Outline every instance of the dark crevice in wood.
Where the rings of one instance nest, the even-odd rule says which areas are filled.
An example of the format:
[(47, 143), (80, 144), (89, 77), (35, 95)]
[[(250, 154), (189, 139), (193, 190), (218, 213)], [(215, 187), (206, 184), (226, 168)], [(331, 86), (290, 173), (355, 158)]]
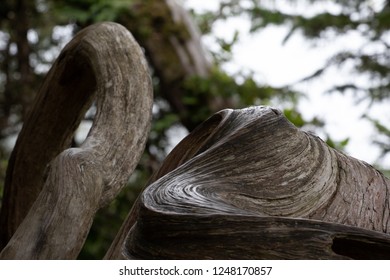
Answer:
[(386, 260), (390, 259), (390, 244), (384, 244), (379, 241), (378, 243), (372, 242), (367, 242), (367, 240), (359, 240), (351, 238), (341, 237), (335, 237), (333, 240), (332, 249), (336, 254), (344, 256), (352, 259), (361, 260)]

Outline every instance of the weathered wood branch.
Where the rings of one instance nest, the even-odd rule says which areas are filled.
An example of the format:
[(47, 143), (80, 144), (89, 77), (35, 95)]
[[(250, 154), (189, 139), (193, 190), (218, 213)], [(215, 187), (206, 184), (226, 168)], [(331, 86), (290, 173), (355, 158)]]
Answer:
[[(129, 32), (122, 26), (112, 23), (101, 23), (89, 27), (80, 32), (64, 49), (50, 71), (39, 93), (28, 120), (24, 125), (11, 158), (7, 175), (6, 190), (2, 212), (2, 226), (7, 229), (4, 240), (11, 238), (6, 247), (1, 251), (0, 257), (7, 259), (71, 259), (76, 258), (84, 243), (96, 211), (114, 198), (125, 184), (136, 165), (143, 151), (151, 122), (152, 90), (147, 64), (140, 48)], [(97, 111), (93, 125), (87, 138), (80, 148), (63, 150), (69, 146), (71, 137), (96, 93)], [(45, 166), (50, 162), (45, 175)]]
[[(389, 191), (390, 181), (371, 166), (328, 147), (321, 139), (296, 128), (276, 109), (265, 107), (253, 107), (249, 109), (220, 111), (200, 125), (172, 151), (139, 198), (106, 255), (107, 259), (125, 258), (240, 259), (261, 258), (284, 259), (301, 259), (390, 258)], [(127, 180), (142, 154), (151, 119), (152, 94), (150, 76), (140, 48), (126, 29), (115, 23), (102, 23), (90, 27), (80, 32), (65, 48), (49, 73), (14, 149), (7, 174), (6, 189), (1, 216), (2, 235), (7, 244), (0, 254), (2, 259), (67, 259), (76, 258), (85, 240), (97, 209), (116, 196)], [(66, 149), (77, 126), (96, 94), (97, 112), (92, 129), (80, 148)]]
[(221, 259), (232, 258), (270, 258), (274, 259), (287, 258), (303, 259), (312, 258), (390, 258), (389, 217), (389, 180), (368, 164), (347, 156), (327, 146), (321, 139), (296, 128), (278, 110), (265, 107), (255, 107), (243, 110), (224, 110), (214, 115), (194, 131), (173, 150), (138, 201), (124, 226), (128, 231), (119, 235), (116, 244), (120, 244), (117, 248), (113, 248), (107, 258), (194, 258), (198, 259), (217, 258)]

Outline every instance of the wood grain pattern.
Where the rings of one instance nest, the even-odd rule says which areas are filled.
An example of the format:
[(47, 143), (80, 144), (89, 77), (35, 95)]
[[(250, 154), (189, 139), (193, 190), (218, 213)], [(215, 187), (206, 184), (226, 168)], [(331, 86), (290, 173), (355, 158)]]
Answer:
[(224, 110), (213, 116), (185, 139), (170, 154), (151, 184), (145, 189), (135, 209), (136, 217), (126, 239), (124, 258), (217, 258), (221, 259), (250, 258), (294, 259), (319, 258), (330, 259), (349, 258), (389, 258), (389, 205), (388, 197), (389, 181), (383, 175), (367, 164), (345, 155), (327, 146), (320, 138), (295, 128), (277, 109), (266, 107), (254, 107), (241, 110)]
[[(169, 154), (159, 170), (155, 173), (133, 207), (107, 254), (107, 259), (390, 259), (389, 193), (390, 181), (370, 165), (345, 155), (329, 147), (319, 138), (296, 128), (275, 108), (258, 106), (239, 110), (226, 109), (215, 114), (195, 129)], [(97, 210), (115, 197), (128, 179), (143, 151), (151, 121), (152, 91), (148, 68), (141, 50), (129, 32), (122, 26), (112, 23), (100, 23), (82, 30), (64, 49), (46, 78), (28, 119), (23, 128), (11, 157), (7, 173), (6, 188), (1, 216), (2, 259), (75, 259), (83, 245)], [(92, 129), (80, 148), (67, 149), (74, 131), (88, 107), (95, 98), (97, 106), (97, 112)]]
[[(30, 259), (71, 259), (76, 258), (83, 245), (96, 212), (99, 208), (112, 200), (124, 186), (142, 154), (151, 122), (152, 92), (151, 82), (146, 61), (140, 48), (132, 36), (123, 26), (113, 23), (100, 23), (89, 27), (80, 32), (64, 49), (54, 64), (45, 81), (32, 110), (29, 120), (25, 123), (11, 158), (6, 187), (8, 191), (5, 197), (4, 211), (9, 242), (0, 255), (1, 258)], [(70, 138), (96, 94), (97, 111), (92, 128), (81, 147), (64, 150), (69, 144)], [(45, 165), (50, 161), (49, 165), (45, 172)], [(11, 211), (15, 209), (24, 213)]]

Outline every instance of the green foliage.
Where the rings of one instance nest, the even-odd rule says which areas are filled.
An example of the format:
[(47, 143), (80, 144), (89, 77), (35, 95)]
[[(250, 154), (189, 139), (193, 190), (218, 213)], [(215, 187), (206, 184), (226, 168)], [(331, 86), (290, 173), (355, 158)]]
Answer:
[(128, 8), (132, 1), (118, 0), (113, 0), (109, 1), (103, 0), (81, 0), (83, 1), (75, 0), (59, 0), (54, 2), (48, 1), (48, 4), (52, 6), (52, 11), (54, 11), (58, 21), (66, 23), (72, 22), (81, 24), (83, 26), (94, 22), (107, 21), (115, 21), (118, 15), (122, 10)]
[(315, 130), (316, 128), (320, 128), (324, 126), (324, 122), (319, 119), (320, 118), (314, 117), (310, 120), (305, 120), (303, 116), (297, 109), (293, 108), (288, 108), (283, 110), (283, 112), (287, 119), (297, 127), (302, 128), (308, 130)]
[[(275, 25), (287, 27), (288, 31), (284, 39), (286, 43), (294, 34), (301, 34), (310, 41), (315, 42), (322, 40), (330, 41), (351, 33), (357, 34), (365, 41), (358, 51), (346, 49), (340, 51), (331, 56), (324, 65), (306, 77), (302, 78), (301, 82), (312, 80), (322, 76), (328, 69), (349, 65), (355, 78), (343, 84), (332, 84), (327, 92), (340, 93), (350, 92), (354, 93), (358, 101), (369, 100), (371, 104), (388, 100), (390, 96), (390, 58), (389, 54), (390, 46), (389, 36), (390, 24), (390, 1), (383, 1), (380, 8), (377, 2), (361, 0), (357, 1), (283, 1), (271, 1), (267, 2), (256, 0), (227, 0), (221, 2), (219, 9), (216, 13), (208, 12), (198, 18), (203, 29), (208, 32), (213, 31), (210, 27), (216, 22), (223, 21), (236, 16), (245, 16), (249, 19), (251, 26), (251, 32), (258, 32), (271, 25)], [(377, 129), (381, 141), (377, 140), (373, 141), (382, 149), (384, 155), (389, 152), (390, 139), (386, 130), (379, 126), (377, 122), (372, 123)], [(296, 13), (293, 5), (306, 5), (307, 8), (324, 6), (315, 13)], [(290, 112), (287, 109), (286, 113), (293, 123), (299, 126), (305, 126), (305, 121), (301, 119), (299, 112)], [(347, 143), (347, 139), (339, 142), (327, 138), (327, 142), (332, 146), (343, 148)], [(338, 8), (329, 10), (323, 8), (329, 5)], [(360, 78), (370, 80), (366, 83), (362, 83)]]
[[(238, 16), (245, 16), (251, 23), (251, 32), (257, 32), (271, 25), (287, 26), (289, 30), (286, 35), (285, 42), (299, 32), (311, 40), (328, 40), (352, 31), (359, 32), (367, 41), (367, 45), (377, 44), (379, 51), (370, 52), (363, 49), (356, 53), (345, 49), (329, 58), (325, 65), (301, 81), (314, 79), (321, 76), (329, 68), (352, 62), (357, 75), (368, 75), (373, 83), (365, 87), (353, 82), (347, 84), (333, 85), (329, 91), (344, 92), (349, 89), (359, 93), (361, 98), (370, 98), (374, 102), (388, 98), (390, 90), (390, 62), (388, 36), (390, 28), (390, 8), (388, 4), (380, 10), (371, 9), (369, 1), (334, 1), (341, 6), (341, 13), (322, 12), (307, 16), (282, 10), (270, 2), (255, 0), (223, 0), (217, 12), (206, 12), (201, 15), (194, 15), (203, 34), (212, 34), (214, 23)], [(258, 82), (252, 73), (240, 72), (230, 75), (223, 70), (224, 63), (231, 61), (234, 47), (241, 35), (235, 31), (231, 39), (216, 38), (219, 49), (212, 54), (214, 66), (209, 76), (205, 77), (194, 76), (187, 79), (181, 86), (184, 93), (180, 100), (187, 109), (186, 113), (193, 123), (200, 123), (214, 113), (216, 105), (208, 102), (221, 100), (235, 108), (257, 105), (276, 105), (283, 108), (284, 113), (293, 124), (304, 129), (313, 130), (323, 127), (325, 123), (317, 118), (306, 120), (296, 107), (303, 95), (288, 86), (276, 88)], [(136, 171), (130, 180), (128, 185), (110, 205), (99, 211), (81, 255), (80, 259), (97, 259), (102, 258), (137, 196), (166, 154), (166, 147), (169, 141), (167, 133), (172, 127), (181, 125), (180, 120), (181, 116), (174, 112), (160, 92), (158, 75), (153, 72), (155, 87), (155, 105), (152, 128), (146, 150)], [(30, 57), (35, 74), (33, 82), (30, 87), (37, 88), (44, 71), (38, 71), (39, 67), (51, 65), (52, 61), (50, 55), (58, 49), (63, 41), (53, 36), (55, 27), (72, 25), (75, 31), (94, 22), (105, 21), (118, 21), (135, 17), (129, 8), (135, 0), (55, 0), (29, 1), (32, 6), (30, 30), (37, 32), (39, 39), (36, 43), (30, 42)], [(5, 108), (16, 118), (20, 116), (21, 106), (15, 97), (18, 93), (18, 80), (12, 77), (18, 77), (16, 55), (9, 60), (8, 40), (0, 51), (0, 84), (4, 83), (0, 88), (1, 110)], [(159, 1), (144, 1), (142, 17), (133, 20), (137, 25), (135, 29), (139, 36), (151, 36), (154, 27), (159, 31), (180, 33), (183, 39), (187, 34), (185, 29), (174, 24), (161, 24), (164, 19), (164, 11), (159, 8)], [(13, 26), (9, 24), (8, 16), (12, 10), (11, 1), (0, 1), (0, 34), (1, 38), (12, 38)], [(384, 154), (390, 151), (390, 128), (375, 120), (371, 121), (381, 136), (375, 141), (382, 149)], [(326, 144), (341, 150), (345, 148), (349, 138), (337, 142), (326, 135)], [(2, 185), (7, 159), (0, 157), (0, 196), (2, 193)], [(4, 128), (0, 126), (0, 138), (14, 128)], [(305, 1), (309, 5), (327, 1)], [(12, 103), (7, 108), (4, 104), (12, 99)], [(10, 79), (14, 84), (5, 84)], [(15, 122), (12, 127), (16, 127), (19, 123)], [(1, 120), (0, 125), (7, 122)]]
[(302, 94), (287, 87), (282, 87), (278, 88), (260, 84), (256, 81), (252, 75), (248, 75), (241, 73), (232, 76), (223, 71), (215, 67), (210, 76), (206, 78), (194, 76), (186, 80), (184, 87), (187, 94), (183, 99), (186, 105), (194, 109), (194, 118), (202, 122), (213, 113), (208, 107), (203, 106), (203, 110), (199, 110), (202, 108), (202, 96), (206, 95), (210, 95), (228, 100), (232, 100), (232, 104), (237, 108), (242, 108), (255, 105), (267, 105), (278, 104), (279, 107), (283, 105), (285, 107), (284, 114), (295, 126), (315, 130), (324, 126), (324, 122), (314, 116), (311, 120), (305, 119), (296, 107), (299, 100), (302, 96)]
[(373, 124), (376, 129), (378, 133), (378, 134), (374, 140), (374, 143), (380, 147), (382, 152), (381, 157), (383, 157), (390, 152), (390, 127), (389, 127), (378, 120), (372, 118), (367, 115), (364, 115), (364, 118), (368, 120)]
[(154, 132), (159, 135), (165, 133), (165, 131), (171, 127), (176, 123), (178, 123), (179, 120), (177, 115), (172, 113), (168, 113), (156, 120), (153, 125), (153, 132)]
[(292, 17), (288, 15), (278, 11), (265, 9), (260, 7), (261, 6), (255, 6), (251, 11), (251, 30), (252, 32), (265, 27), (270, 24), (276, 25), (280, 25), (285, 24), (287, 20), (292, 19)]
[(336, 141), (333, 139), (328, 135), (326, 135), (326, 137), (325, 141), (327, 144), (329, 146), (338, 150), (343, 151), (347, 145), (349, 141), (349, 139), (348, 137), (340, 141)]
[(281, 100), (288, 100), (292, 102), (296, 101), (300, 94), (286, 87), (277, 88), (259, 84), (254, 78), (252, 74), (238, 73), (234, 75), (229, 75), (219, 68), (214, 68), (209, 76), (205, 78), (204, 77), (194, 76), (187, 79), (184, 84), (184, 88), (188, 95), (184, 97), (185, 103), (189, 105), (199, 105), (200, 100), (199, 96), (207, 94), (214, 96), (219, 96), (223, 98), (231, 98), (237, 101), (238, 107), (240, 107), (264, 104), (262, 105), (270, 104), (271, 99), (278, 98)]

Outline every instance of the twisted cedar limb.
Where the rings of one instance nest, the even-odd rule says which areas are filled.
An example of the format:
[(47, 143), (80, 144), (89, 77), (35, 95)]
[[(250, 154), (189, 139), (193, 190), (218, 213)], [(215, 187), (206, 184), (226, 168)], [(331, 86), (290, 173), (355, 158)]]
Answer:
[[(152, 90), (148, 67), (140, 48), (132, 36), (124, 27), (114, 23), (101, 23), (89, 27), (80, 32), (64, 49), (48, 74), (31, 112), (29, 119), (24, 125), (10, 160), (6, 182), (6, 190), (2, 212), (2, 224), (7, 230), (2, 240), (9, 243), (1, 252), (0, 257), (4, 259), (74, 259), (79, 254), (98, 208), (112, 200), (124, 186), (142, 154), (151, 122)], [(72, 135), (96, 95), (97, 111), (93, 125), (85, 142), (78, 148), (63, 150), (69, 146)], [(45, 166), (50, 163), (45, 174)]]
[[(248, 259), (252, 258), (295, 259), (390, 258), (388, 180), (371, 166), (333, 150), (318, 138), (297, 129), (276, 109), (264, 107), (255, 107), (242, 110), (224, 110), (214, 115), (198, 127), (173, 150), (139, 198), (106, 255), (106, 259), (119, 258)], [(90, 27), (79, 33), (65, 48), (49, 73), (35, 103), (29, 119), (24, 126), (11, 157), (6, 182), (6, 189), (1, 217), (2, 241), (7, 243), (0, 256), (5, 259), (67, 259), (76, 258), (84, 242), (97, 209), (115, 197), (136, 165), (142, 152), (151, 118), (152, 95), (150, 77), (141, 51), (127, 30), (115, 23), (102, 23)], [(97, 113), (92, 130), (80, 148), (63, 150), (69, 146), (71, 136), (97, 92)]]
[(320, 139), (296, 128), (276, 109), (264, 107), (254, 107), (242, 110), (224, 110), (214, 115), (195, 130), (174, 149), (143, 193), (123, 227), (127, 230), (118, 235), (119, 248), (112, 248), (106, 258), (123, 258), (224, 259), (377, 259), (390, 258), (389, 217), (389, 180), (368, 164), (345, 155), (329, 147)]

